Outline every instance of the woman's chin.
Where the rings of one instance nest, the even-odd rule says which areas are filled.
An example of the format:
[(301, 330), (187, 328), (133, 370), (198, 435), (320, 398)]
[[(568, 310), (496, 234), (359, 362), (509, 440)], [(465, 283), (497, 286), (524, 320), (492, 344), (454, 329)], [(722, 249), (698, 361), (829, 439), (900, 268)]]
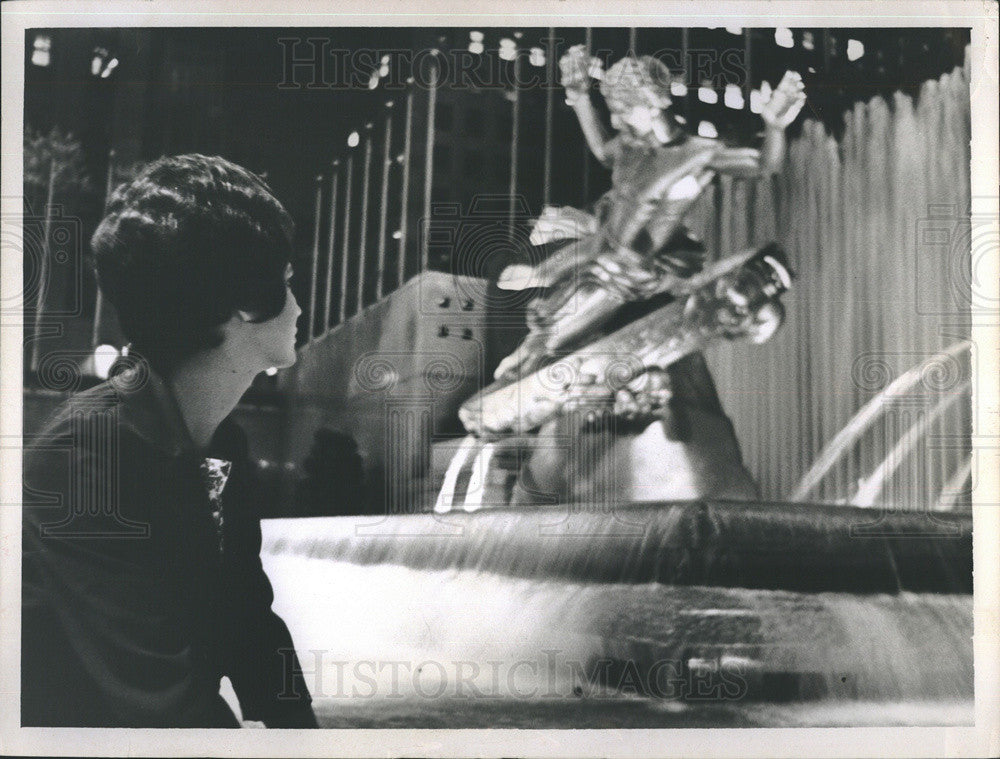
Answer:
[(271, 366), (266, 370), (268, 371), (286, 369), (296, 364), (297, 356), (296, 352), (292, 351), (287, 355), (275, 359)]

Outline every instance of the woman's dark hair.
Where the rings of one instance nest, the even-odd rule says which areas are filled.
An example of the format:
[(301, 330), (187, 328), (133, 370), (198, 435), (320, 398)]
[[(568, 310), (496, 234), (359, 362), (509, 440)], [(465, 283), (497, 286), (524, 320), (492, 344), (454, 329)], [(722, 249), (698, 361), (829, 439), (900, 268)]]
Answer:
[(161, 158), (147, 166), (133, 181), (118, 188), (112, 195), (104, 218), (91, 239), (98, 279), (104, 296), (115, 305), (124, 334), (132, 341), (134, 351), (147, 359), (156, 370), (167, 371), (189, 356), (222, 343), (219, 328), (238, 310), (250, 312), (256, 321), (266, 321), (282, 311), (287, 295), (285, 272), (292, 255), (293, 221), (262, 179), (251, 172), (220, 157), (192, 154)]

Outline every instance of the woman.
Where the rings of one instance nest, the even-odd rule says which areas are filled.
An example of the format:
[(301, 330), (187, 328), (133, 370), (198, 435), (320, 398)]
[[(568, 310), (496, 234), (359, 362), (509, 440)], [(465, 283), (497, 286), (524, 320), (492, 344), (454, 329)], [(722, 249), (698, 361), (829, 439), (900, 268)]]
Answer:
[(293, 221), (259, 177), (219, 157), (187, 155), (157, 160), (113, 196), (92, 241), (100, 286), (132, 343), (128, 368), (107, 382), (71, 398), (25, 452), (22, 623), (22, 724), (26, 726), (239, 727), (239, 723), (219, 693), (221, 676), (229, 676), (245, 718), (276, 727), (315, 727), (316, 723), (287, 627), (271, 610), (272, 590), (260, 563), (259, 493), (243, 433), (228, 417), (259, 371), (294, 364), (296, 319), (301, 312), (289, 287)]

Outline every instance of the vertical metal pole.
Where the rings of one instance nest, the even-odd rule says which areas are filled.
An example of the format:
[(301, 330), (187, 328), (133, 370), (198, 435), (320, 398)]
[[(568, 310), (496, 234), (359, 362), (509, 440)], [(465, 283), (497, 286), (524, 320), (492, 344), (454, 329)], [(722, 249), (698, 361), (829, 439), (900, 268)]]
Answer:
[(343, 323), (346, 318), (346, 305), (348, 274), (350, 234), (350, 210), (352, 198), (353, 170), (353, 152), (348, 154), (345, 183), (345, 196), (343, 220), (343, 237), (341, 261), (339, 304), (339, 318), (338, 323)]
[(397, 288), (402, 286), (405, 280), (407, 247), (410, 173), (413, 112), (413, 77), (407, 80), (408, 88), (406, 103), (404, 134), (404, 148), (399, 160), (402, 165), (401, 194), (400, 235), (399, 239), (397, 268)]
[[(690, 75), (691, 69), (688, 58), (689, 54), (689, 28), (682, 28), (681, 33), (681, 60), (683, 69), (682, 74), (684, 85), (689, 89), (694, 86), (693, 81), (690, 81)], [(690, 127), (690, 95), (684, 97), (683, 106), (683, 115)]]
[(511, 141), (511, 153), (509, 183), (508, 216), (508, 238), (513, 239), (514, 231), (518, 170), (519, 125), (520, 105), (520, 98), (519, 79), (521, 63), (520, 49), (515, 51), (513, 80), (514, 84), (512, 108)]
[(392, 128), (393, 124), (392, 113), (393, 102), (389, 101), (384, 105), (387, 109), (383, 141), (383, 153), (378, 240), (377, 261), (377, 275), (375, 299), (380, 301), (383, 296), (385, 271), (388, 199), (389, 180), (392, 161), (391, 157)]
[(752, 72), (752, 60), (751, 56), (752, 50), (752, 29), (748, 27), (743, 29), (744, 39), (744, 66), (745, 76), (744, 93), (745, 108), (749, 109), (750, 95), (753, 79)]
[(50, 252), (49, 243), (56, 172), (56, 162), (54, 156), (50, 158), (50, 168), (43, 231), (43, 242), (39, 267), (39, 280), (33, 331), (33, 341), (30, 368), (32, 372), (37, 372), (40, 356), (40, 341), (48, 287), (49, 265), (48, 261)]
[(328, 240), (326, 274), (323, 320), (322, 333), (326, 332), (330, 326), (334, 262), (335, 252), (336, 212), (339, 184), (339, 159), (333, 159), (331, 167), (332, 180), (329, 219), (329, 236)]
[[(98, 347), (101, 335), (101, 326), (103, 322), (104, 300), (103, 294), (99, 286), (95, 283), (96, 295), (94, 316), (92, 330), (91, 347), (93, 351)], [(114, 149), (110, 149), (108, 156), (108, 167), (106, 177), (106, 189), (103, 207), (104, 213), (106, 214), (113, 189), (116, 153)]]
[(546, 58), (547, 69), (546, 86), (545, 136), (544, 149), (543, 188), (543, 207), (550, 205), (552, 177), (552, 160), (551, 155), (552, 151), (553, 131), (554, 97), (556, 83), (555, 68), (555, 28), (549, 28)]
[(637, 27), (629, 27), (629, 55), (633, 56), (637, 55)]
[(355, 313), (359, 313), (364, 308), (364, 288), (367, 263), (367, 245), (371, 166), (372, 156), (372, 123), (366, 123), (365, 152), (363, 170), (362, 193), (363, 191), (360, 232), (359, 257), (359, 269)]
[(307, 344), (311, 342), (315, 333), (314, 327), (316, 310), (316, 304), (319, 251), (319, 244), (321, 221), (322, 182), (324, 177), (320, 174), (315, 177), (315, 195), (314, 228), (313, 242), (311, 256), (310, 298), (306, 340)]
[[(583, 151), (582, 191), (583, 193), (582, 204), (586, 204), (589, 200), (590, 196), (590, 173), (591, 155), (589, 147), (584, 140)], [(593, 44), (592, 33), (592, 28), (588, 27), (585, 30), (585, 47), (586, 59), (589, 61), (592, 51)]]
[(429, 228), (433, 182), (433, 160), (438, 76), (439, 72), (436, 57), (440, 52), (435, 49), (431, 51), (433, 56), (431, 71), (428, 107), (425, 149), (423, 216), (421, 220), (422, 235), (421, 246), (421, 272), (427, 271), (429, 263)]

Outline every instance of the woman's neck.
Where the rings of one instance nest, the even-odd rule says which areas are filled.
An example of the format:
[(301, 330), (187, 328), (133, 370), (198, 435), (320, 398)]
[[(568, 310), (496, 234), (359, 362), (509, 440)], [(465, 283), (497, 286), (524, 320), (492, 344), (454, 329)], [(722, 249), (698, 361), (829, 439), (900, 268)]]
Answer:
[(188, 360), (169, 375), (166, 379), (192, 440), (199, 449), (207, 449), (220, 423), (231, 413), (253, 381), (256, 372), (234, 369), (213, 355), (202, 355)]

